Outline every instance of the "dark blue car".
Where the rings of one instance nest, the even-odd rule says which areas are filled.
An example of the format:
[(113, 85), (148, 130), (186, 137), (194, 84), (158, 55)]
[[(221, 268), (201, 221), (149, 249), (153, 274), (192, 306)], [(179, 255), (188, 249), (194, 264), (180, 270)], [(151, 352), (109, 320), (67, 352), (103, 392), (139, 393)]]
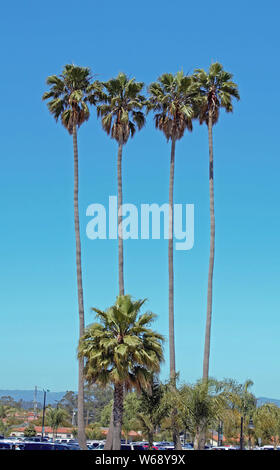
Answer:
[(18, 445), (19, 449), (22, 450), (37, 450), (35, 451), (44, 450), (70, 450), (68, 446), (67, 445), (51, 443), (43, 442), (22, 442), (24, 443)]

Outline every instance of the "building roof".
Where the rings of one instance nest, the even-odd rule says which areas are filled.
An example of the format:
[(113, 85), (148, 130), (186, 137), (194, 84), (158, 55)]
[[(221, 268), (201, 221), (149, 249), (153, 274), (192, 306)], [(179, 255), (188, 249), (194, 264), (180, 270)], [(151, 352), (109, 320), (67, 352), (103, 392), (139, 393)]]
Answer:
[[(73, 428), (64, 427), (60, 427), (54, 431), (58, 432), (56, 433), (61, 433), (70, 434), (73, 432)], [(44, 432), (47, 433), (52, 433), (54, 429), (49, 426), (45, 426), (44, 428)], [(24, 432), (26, 429), (26, 427), (16, 427), (18, 428), (14, 428), (13, 431)], [(34, 426), (35, 431), (38, 433), (42, 433), (42, 426)]]

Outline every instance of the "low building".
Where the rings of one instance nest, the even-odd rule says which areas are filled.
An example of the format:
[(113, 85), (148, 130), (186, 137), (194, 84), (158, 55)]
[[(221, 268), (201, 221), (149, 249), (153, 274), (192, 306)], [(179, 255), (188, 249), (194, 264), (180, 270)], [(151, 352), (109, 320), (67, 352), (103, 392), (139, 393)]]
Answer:
[[(54, 438), (61, 439), (72, 439), (74, 438), (73, 433), (73, 428), (59, 427), (54, 433)], [(18, 427), (13, 429), (11, 435), (18, 437), (23, 437), (26, 427)], [(45, 426), (44, 429), (44, 437), (53, 438), (53, 430), (50, 426)], [(42, 426), (34, 426), (35, 431), (37, 436), (41, 436), (42, 434)]]

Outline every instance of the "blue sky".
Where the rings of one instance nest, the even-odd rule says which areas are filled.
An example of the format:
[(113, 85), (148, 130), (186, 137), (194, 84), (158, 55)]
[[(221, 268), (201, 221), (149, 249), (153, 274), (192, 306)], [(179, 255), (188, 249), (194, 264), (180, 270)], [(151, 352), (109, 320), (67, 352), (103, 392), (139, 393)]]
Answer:
[[(77, 371), (76, 352), (78, 328), (73, 215), (73, 162), (72, 141), (60, 124), (56, 124), (41, 99), (47, 75), (59, 74), (66, 62), (89, 67), (98, 79), (107, 80), (123, 71), (148, 85), (163, 73), (184, 70), (187, 74), (199, 67), (207, 69), (212, 61), (218, 61), (235, 76), (241, 97), (232, 114), (223, 114), (214, 130), (216, 245), (210, 375), (219, 379), (230, 377), (242, 382), (249, 378), (254, 381), (254, 392), (259, 396), (280, 397), (280, 379), (278, 372), (280, 351), (279, 336), (279, 279), (280, 272), (279, 231), (279, 132), (277, 82), (280, 73), (278, 22), (280, 7), (277, 1), (253, 2), (236, 1), (230, 9), (225, 2), (147, 1), (133, 6), (132, 2), (49, 1), (46, 5), (35, 1), (12, 1), (2, 6), (1, 23), (2, 64), (0, 205), (1, 209), (0, 253), (1, 368), (0, 389), (45, 387), (55, 391), (77, 389)], [(209, 247), (208, 150), (207, 129), (195, 123), (193, 134), (188, 134), (177, 144), (175, 171), (175, 203), (195, 204), (195, 246), (190, 252), (175, 251), (175, 312), (176, 360), (181, 379), (193, 383), (202, 373)], [(87, 223), (86, 208), (96, 202), (107, 205), (109, 195), (116, 195), (116, 145), (102, 130), (93, 109), (91, 119), (79, 131), (80, 183), (80, 207), (86, 324), (94, 319), (89, 307), (105, 308), (114, 302), (118, 290), (117, 269), (117, 243), (113, 240), (88, 240), (85, 233)], [(144, 129), (127, 144), (123, 156), (124, 202), (135, 203), (167, 202), (170, 147), (160, 132), (155, 130), (151, 115)], [(168, 337), (168, 296), (167, 241), (128, 240), (125, 244), (125, 288), (135, 298), (148, 298), (147, 308), (158, 314), (156, 329)], [(162, 377), (168, 376), (168, 343)]]

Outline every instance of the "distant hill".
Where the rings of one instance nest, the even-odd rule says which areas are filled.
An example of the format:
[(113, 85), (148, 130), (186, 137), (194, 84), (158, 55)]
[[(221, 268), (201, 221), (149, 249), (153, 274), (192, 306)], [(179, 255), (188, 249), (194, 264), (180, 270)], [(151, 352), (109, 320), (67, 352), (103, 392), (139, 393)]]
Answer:
[[(4, 397), (10, 396), (13, 400), (18, 401), (22, 400), (24, 402), (29, 403), (34, 401), (34, 390), (0, 390), (0, 398), (6, 396)], [(46, 397), (46, 404), (54, 405), (56, 401), (60, 401), (62, 399), (66, 392), (47, 392)], [(37, 390), (37, 403), (43, 405), (44, 394), (42, 390)]]
[(279, 408), (280, 406), (280, 400), (276, 399), (274, 399), (263, 397), (261, 397), (257, 399), (257, 405), (260, 406), (261, 406), (266, 403), (273, 403), (277, 405)]
[[(0, 390), (0, 398), (6, 396), (10, 396), (13, 400), (17, 401), (17, 402), (21, 400), (25, 403), (29, 403), (29, 404), (33, 403), (34, 399), (34, 390)], [(46, 404), (55, 405), (57, 401), (60, 401), (66, 393), (66, 390), (61, 392), (47, 392), (46, 397)], [(264, 397), (258, 397), (257, 400), (257, 406), (261, 406), (266, 403), (273, 403), (280, 407), (280, 399), (275, 399)], [(43, 391), (37, 389), (37, 401), (39, 406), (43, 404)]]

